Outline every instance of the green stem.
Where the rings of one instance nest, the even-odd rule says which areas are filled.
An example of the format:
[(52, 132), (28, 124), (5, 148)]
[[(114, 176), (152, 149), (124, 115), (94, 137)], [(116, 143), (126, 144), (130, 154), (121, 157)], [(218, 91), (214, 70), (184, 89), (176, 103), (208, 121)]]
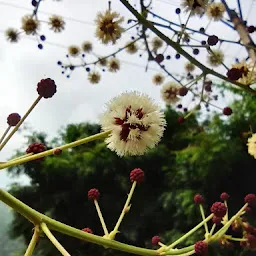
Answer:
[(188, 53), (184, 50), (182, 48), (179, 44), (173, 41), (161, 32), (150, 22), (141, 15), (131, 6), (127, 0), (120, 0), (123, 4), (137, 19), (142, 25), (149, 29), (160, 38), (173, 48), (180, 54), (190, 61), (192, 63), (202, 70), (206, 74), (211, 74), (227, 82), (231, 83), (240, 87), (253, 95), (256, 95), (256, 91), (252, 89), (249, 87), (237, 82), (231, 81), (226, 77), (217, 72), (212, 69), (210, 69), (194, 58)]
[(39, 237), (39, 227), (37, 226), (35, 226), (33, 235), (28, 247), (24, 255), (25, 256), (31, 256), (34, 250)]
[(45, 223), (41, 223), (41, 225), (40, 225), (42, 229), (46, 235), (53, 244), (60, 252), (63, 256), (71, 256), (65, 249), (58, 241), (51, 232), (48, 228), (46, 224)]
[(77, 238), (81, 240), (89, 242), (121, 251), (133, 254), (145, 256), (157, 256), (158, 254), (156, 250), (152, 250), (133, 246), (118, 242), (114, 240), (106, 239), (100, 236), (93, 235), (62, 223), (50, 218), (47, 216), (42, 214), (31, 208), (17, 199), (7, 192), (1, 189), (0, 190), (0, 200), (15, 210), (34, 223), (40, 225), (43, 221), (43, 223), (47, 224), (48, 228), (67, 235)]
[(0, 139), (0, 146), (2, 142), (7, 134), (11, 128), (11, 126), (8, 126), (4, 133), (3, 134)]
[(37, 104), (41, 99), (43, 97), (39, 96), (38, 97), (31, 106), (15, 127), (5, 140), (1, 143), (0, 148), (0, 152), (6, 144), (11, 138), (13, 135), (18, 129), (25, 120), (27, 117), (31, 112)]
[(196, 226), (188, 232), (181, 237), (166, 248), (166, 249), (170, 249), (174, 247), (181, 242), (191, 235), (193, 233), (199, 229), (200, 227), (204, 225), (204, 223), (208, 222), (214, 215), (215, 214), (211, 214)]
[(110, 131), (106, 131), (98, 134), (87, 137), (68, 144), (63, 145), (56, 148), (52, 149), (26, 157), (22, 157), (16, 160), (12, 160), (2, 164), (0, 164), (0, 170), (6, 168), (21, 164), (34, 160), (44, 157), (54, 154), (55, 149), (59, 149), (63, 150), (81, 145), (95, 140), (100, 139), (106, 136), (112, 132)]
[(94, 203), (99, 217), (102, 227), (104, 231), (104, 234), (107, 236), (109, 234), (105, 223), (104, 220), (104, 219), (101, 212), (99, 205), (97, 200), (94, 200)]
[(211, 229), (209, 235), (210, 233), (210, 237), (212, 235), (215, 229), (216, 225), (217, 224), (213, 224), (212, 228)]
[[(183, 254), (189, 252), (194, 249), (194, 245), (193, 245), (180, 249), (171, 249), (168, 251), (161, 252), (160, 255), (178, 255)], [(160, 252), (160, 249), (163, 249), (161, 248), (157, 250), (159, 251), (157, 252)]]
[[(203, 221), (205, 220), (205, 216), (204, 211), (202, 204), (199, 204), (199, 206), (201, 214)], [(204, 224), (206, 235), (210, 234), (209, 233), (208, 226), (206, 222)]]
[(137, 182), (135, 182), (137, 181), (133, 182), (131, 189), (129, 193), (125, 204), (122, 211), (120, 216), (115, 226), (113, 232), (114, 230), (114, 233), (118, 232), (118, 229), (125, 215), (127, 207), (128, 207), (130, 202), (136, 186)]

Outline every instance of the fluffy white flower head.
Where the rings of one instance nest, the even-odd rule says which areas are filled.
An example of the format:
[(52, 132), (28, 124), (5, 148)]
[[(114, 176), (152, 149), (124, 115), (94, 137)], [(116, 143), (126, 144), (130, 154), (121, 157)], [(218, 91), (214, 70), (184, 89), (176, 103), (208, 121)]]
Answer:
[(248, 153), (254, 157), (256, 160), (256, 134), (253, 134), (252, 137), (251, 136), (248, 140), (247, 147), (248, 145)]
[(100, 120), (103, 131), (112, 131), (106, 141), (109, 149), (116, 152), (119, 156), (132, 155), (142, 155), (150, 149), (154, 148), (155, 146), (160, 140), (163, 134), (164, 128), (166, 124), (163, 113), (161, 112), (159, 107), (153, 103), (151, 98), (144, 94), (135, 91), (133, 92), (126, 92), (114, 98), (108, 103), (106, 104), (107, 110), (101, 115)]

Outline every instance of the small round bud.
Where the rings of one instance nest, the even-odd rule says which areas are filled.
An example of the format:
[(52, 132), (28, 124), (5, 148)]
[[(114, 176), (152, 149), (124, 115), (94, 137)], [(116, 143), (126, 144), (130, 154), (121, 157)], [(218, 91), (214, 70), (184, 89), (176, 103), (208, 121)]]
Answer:
[(40, 38), (43, 42), (44, 41), (46, 40), (46, 37), (43, 35), (41, 35)]
[(194, 55), (198, 55), (199, 53), (199, 49), (194, 49), (193, 52)]
[(182, 124), (185, 120), (185, 118), (183, 117), (178, 117), (178, 121), (177, 119), (178, 124)]
[(135, 180), (138, 184), (143, 182), (144, 180), (144, 174), (143, 170), (139, 168), (136, 168), (130, 172), (130, 180), (131, 182), (135, 182)]
[(232, 109), (229, 107), (225, 107), (223, 110), (223, 114), (229, 116), (232, 114)]
[(93, 200), (98, 200), (98, 199), (100, 195), (99, 190), (95, 188), (91, 189), (88, 191), (88, 199)]
[(38, 47), (41, 51), (43, 49), (43, 45), (42, 44), (38, 44)]
[(7, 124), (11, 126), (15, 126), (17, 125), (21, 118), (19, 114), (17, 113), (11, 113), (7, 118)]
[(160, 241), (160, 237), (159, 236), (156, 236), (152, 237), (152, 245), (158, 245), (158, 244)]
[(53, 153), (53, 154), (57, 156), (61, 154), (62, 152), (62, 150), (58, 148), (56, 148)]
[(37, 2), (36, 0), (32, 0), (31, 5), (32, 3), (32, 6), (36, 7), (38, 3)]
[(230, 197), (228, 193), (224, 192), (220, 195), (220, 199), (224, 201), (227, 201), (229, 198)]
[(220, 218), (224, 217), (227, 211), (227, 208), (224, 203), (219, 202), (215, 202), (211, 207), (211, 209), (210, 209), (213, 214), (214, 212), (214, 215)]
[(217, 225), (220, 225), (222, 220), (223, 219), (214, 215), (212, 219), (212, 222)]
[(245, 204), (246, 203), (248, 203), (249, 206), (252, 206), (256, 204), (256, 198), (255, 194), (247, 194), (244, 199)]
[(175, 12), (176, 14), (180, 14), (181, 10), (180, 8), (176, 8)]
[(208, 247), (207, 243), (206, 243), (203, 241), (199, 241), (195, 243), (194, 248), (196, 254), (199, 255), (206, 255), (208, 251)]
[(250, 33), (252, 33), (256, 31), (256, 28), (253, 26), (249, 26), (248, 28), (247, 26), (247, 31)]
[(213, 35), (209, 36), (207, 40), (208, 44), (208, 45), (213, 46), (217, 44), (219, 40), (217, 36)]
[(158, 63), (161, 63), (164, 59), (164, 58), (163, 54), (159, 54), (155, 57), (155, 61)]
[(180, 59), (180, 54), (176, 54), (175, 57), (176, 59)]
[(45, 98), (49, 98), (53, 96), (56, 92), (56, 86), (55, 81), (49, 78), (45, 79), (42, 79), (37, 85), (37, 91), (39, 95)]
[(185, 87), (181, 87), (179, 90), (179, 94), (180, 96), (184, 96), (188, 93), (188, 89)]
[(197, 193), (194, 197), (194, 200), (195, 204), (203, 204), (204, 203), (204, 199), (202, 195), (198, 194)]
[(228, 70), (226, 74), (229, 80), (234, 81), (236, 81), (242, 77), (242, 73), (240, 69), (234, 68), (230, 68), (232, 69)]

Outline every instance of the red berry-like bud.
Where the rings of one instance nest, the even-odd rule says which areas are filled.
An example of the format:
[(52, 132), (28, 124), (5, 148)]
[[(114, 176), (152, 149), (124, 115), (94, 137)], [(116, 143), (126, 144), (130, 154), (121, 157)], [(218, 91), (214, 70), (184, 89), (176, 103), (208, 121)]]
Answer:
[[(39, 153), (46, 151), (47, 149), (45, 145), (41, 143), (33, 143), (30, 145), (29, 146), (26, 151), (27, 154), (32, 153), (36, 154)], [(35, 160), (36, 161), (40, 161), (44, 159), (44, 157), (40, 158)]]
[(21, 118), (19, 114), (17, 113), (11, 113), (7, 118), (7, 124), (11, 126), (15, 126), (17, 125)]
[(249, 207), (246, 207), (245, 210), (246, 213), (250, 214), (252, 211), (253, 210)]
[(62, 152), (62, 150), (58, 148), (56, 148), (53, 153), (55, 156), (56, 154), (56, 156), (61, 154)]
[(194, 197), (194, 200), (195, 204), (203, 204), (204, 203), (204, 199), (202, 195), (198, 194), (197, 193)]
[(248, 233), (253, 233), (254, 227), (253, 229), (253, 225), (252, 227), (248, 222), (243, 222), (243, 226), (244, 230)]
[(155, 61), (158, 63), (161, 63), (164, 59), (164, 58), (163, 54), (159, 54), (155, 57)]
[(49, 98), (53, 96), (56, 92), (56, 86), (55, 81), (49, 78), (45, 79), (42, 79), (37, 85), (37, 91), (40, 96), (45, 98)]
[(180, 96), (184, 96), (188, 93), (188, 89), (185, 87), (181, 87), (179, 90), (179, 94)]
[(132, 182), (136, 181), (138, 184), (143, 182), (144, 180), (144, 174), (143, 170), (139, 168), (136, 168), (130, 172), (130, 181)]
[(244, 202), (250, 204), (248, 205), (252, 206), (256, 204), (256, 198), (255, 194), (247, 194), (244, 199)]
[(212, 87), (210, 83), (206, 83), (204, 89), (206, 90), (204, 91), (211, 92), (212, 92)]
[(178, 117), (178, 121), (177, 119), (178, 124), (182, 124), (185, 120), (185, 118), (183, 117)]
[(238, 79), (242, 77), (242, 73), (240, 69), (234, 68), (230, 68), (232, 69), (228, 70), (226, 74), (229, 80), (233, 81), (237, 81)]
[(223, 110), (223, 114), (229, 116), (232, 114), (232, 109), (229, 107), (225, 107)]
[(223, 219), (214, 215), (212, 219), (212, 222), (217, 225), (220, 225), (222, 220)]
[(256, 28), (253, 26), (249, 26), (248, 28), (247, 26), (247, 31), (250, 33), (252, 33), (256, 31)]
[(250, 249), (255, 249), (256, 247), (256, 237), (253, 235), (249, 234), (248, 236), (247, 234), (247, 245), (249, 248)]
[(152, 237), (152, 245), (158, 245), (158, 244), (160, 241), (160, 237), (159, 236), (156, 236)]
[(219, 202), (215, 202), (211, 207), (211, 209), (210, 209), (213, 214), (214, 212), (214, 215), (221, 218), (224, 217), (227, 211), (227, 208), (224, 203)]
[(100, 195), (99, 190), (95, 188), (91, 189), (88, 191), (88, 199), (93, 200), (98, 200), (98, 199)]
[(207, 40), (208, 44), (208, 45), (212, 46), (217, 44), (219, 40), (220, 39), (216, 36), (214, 35), (210, 35), (212, 36), (209, 36)]
[(230, 197), (229, 194), (228, 194), (225, 192), (224, 192), (220, 195), (220, 199), (224, 201), (227, 201), (229, 198)]
[(82, 231), (93, 234), (93, 231), (89, 228), (86, 228), (82, 229)]
[(194, 248), (196, 254), (199, 255), (206, 255), (208, 252), (208, 247), (207, 243), (206, 243), (203, 241), (199, 241), (195, 243)]

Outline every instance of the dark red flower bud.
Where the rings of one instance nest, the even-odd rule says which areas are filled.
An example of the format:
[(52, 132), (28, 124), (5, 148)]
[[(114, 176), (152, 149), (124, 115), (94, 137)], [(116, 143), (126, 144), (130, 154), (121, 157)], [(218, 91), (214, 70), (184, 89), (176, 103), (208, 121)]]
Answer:
[(100, 195), (99, 190), (95, 188), (91, 189), (88, 191), (88, 199), (93, 200), (98, 200), (98, 199)]
[(156, 236), (152, 237), (152, 245), (158, 245), (158, 244), (160, 241), (160, 237), (159, 236)]
[(144, 180), (144, 174), (143, 170), (139, 168), (136, 168), (130, 172), (130, 181), (132, 182), (136, 181), (138, 184), (143, 182)]
[(194, 202), (197, 204), (203, 204), (204, 203), (204, 199), (202, 195), (198, 194), (197, 193), (194, 197)]
[(53, 96), (56, 92), (56, 86), (55, 81), (49, 78), (45, 79), (42, 79), (37, 85), (37, 91), (40, 96), (45, 98), (49, 98)]
[(7, 124), (11, 126), (15, 126), (17, 125), (21, 118), (19, 114), (17, 113), (11, 113), (7, 118)]

